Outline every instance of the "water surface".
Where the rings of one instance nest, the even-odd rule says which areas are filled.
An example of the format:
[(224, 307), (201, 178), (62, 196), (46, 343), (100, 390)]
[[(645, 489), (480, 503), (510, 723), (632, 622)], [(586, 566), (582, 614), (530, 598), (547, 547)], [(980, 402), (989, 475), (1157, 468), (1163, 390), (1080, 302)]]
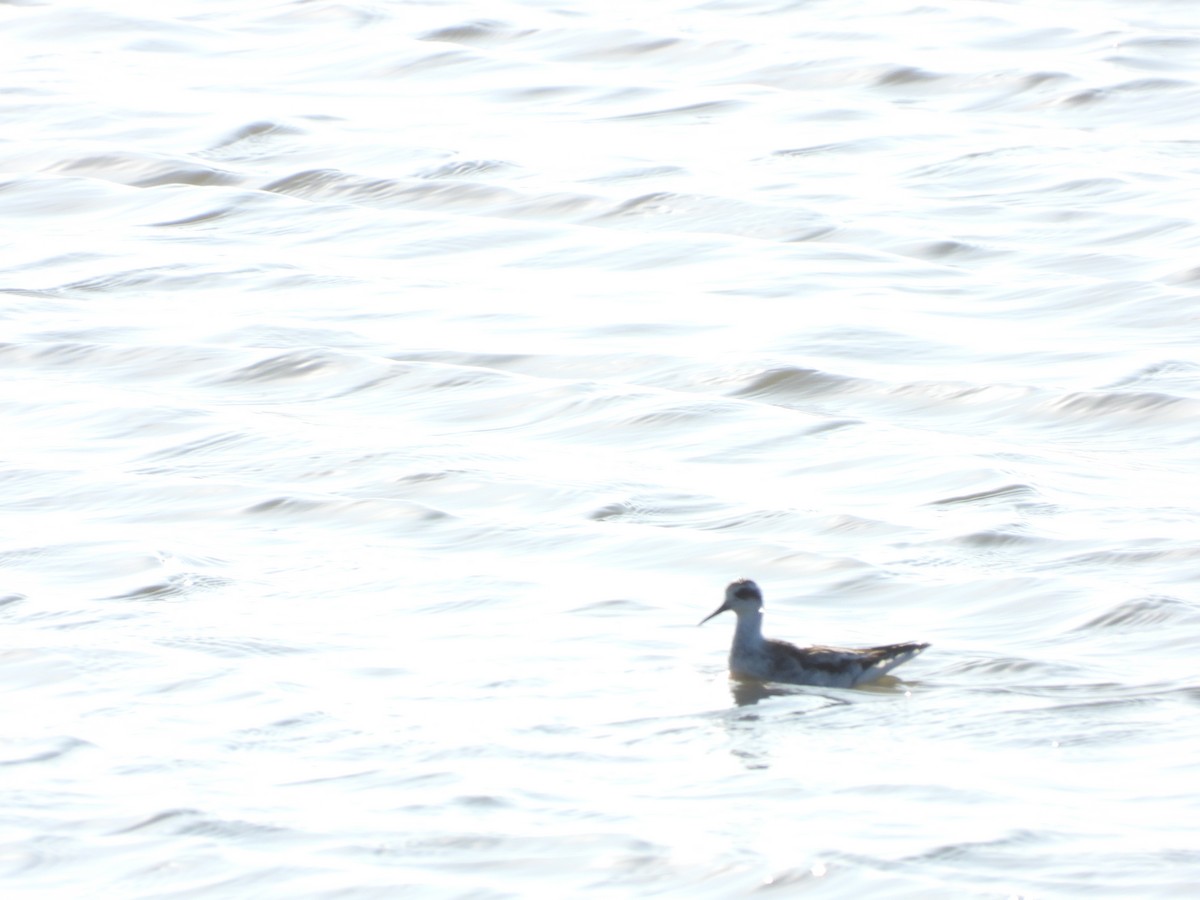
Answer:
[[(1200, 107), (1200, 16), (1187, 4), (981, 2), (359, 3), (124, 2), (96, 6), (3, 5), (0, 50), (9, 65), (0, 156), (0, 505), (0, 683), (3, 708), (1, 869), (10, 891), (131, 897), (510, 897), (537, 893), (730, 897), (767, 889), (816, 896), (1185, 896), (1200, 880), (1198, 729), (1200, 351), (1196, 109)], [(768, 633), (805, 643), (933, 642), (885, 684), (858, 690), (730, 686), (723, 668), (731, 622), (695, 625), (741, 575), (765, 587)]]

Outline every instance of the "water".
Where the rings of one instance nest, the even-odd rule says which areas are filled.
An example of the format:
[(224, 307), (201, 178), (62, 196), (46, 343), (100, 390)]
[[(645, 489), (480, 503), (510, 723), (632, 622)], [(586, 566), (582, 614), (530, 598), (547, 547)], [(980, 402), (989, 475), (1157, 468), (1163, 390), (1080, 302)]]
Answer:
[[(0, 378), (2, 787), (0, 862), (6, 893), (146, 897), (733, 896), (769, 889), (814, 896), (1185, 896), (1200, 882), (1197, 643), (1200, 639), (1199, 284), (1200, 13), (1188, 3), (895, 2), (244, 3), (179, 2), (3, 6), (4, 141), (0, 146)], [(862, 690), (732, 688), (723, 671), (731, 621), (695, 626), (739, 575), (764, 585), (768, 634), (803, 642), (933, 642), (895, 681)]]

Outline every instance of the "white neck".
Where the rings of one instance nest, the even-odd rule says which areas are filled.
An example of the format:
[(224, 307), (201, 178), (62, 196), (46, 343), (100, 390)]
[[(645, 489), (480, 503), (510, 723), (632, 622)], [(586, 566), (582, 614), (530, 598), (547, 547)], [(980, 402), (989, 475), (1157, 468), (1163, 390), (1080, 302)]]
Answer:
[(732, 652), (736, 654), (740, 652), (755, 652), (760, 650), (764, 642), (762, 631), (763, 612), (761, 607), (750, 610), (738, 611), (736, 630), (734, 634)]

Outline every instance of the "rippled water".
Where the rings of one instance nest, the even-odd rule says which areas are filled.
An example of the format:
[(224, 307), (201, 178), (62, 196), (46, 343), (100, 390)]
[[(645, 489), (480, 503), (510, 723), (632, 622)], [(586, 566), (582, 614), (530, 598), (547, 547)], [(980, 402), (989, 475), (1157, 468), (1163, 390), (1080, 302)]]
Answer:
[[(548, 894), (735, 896), (767, 888), (814, 896), (1186, 896), (1200, 883), (1197, 651), (1200, 647), (1200, 224), (1200, 8), (1181, 2), (751, 2), (129, 2), (0, 5), (4, 130), (0, 151), (0, 505), (0, 772), (4, 801), (0, 861), (7, 892), (139, 897), (494, 897)], [(933, 642), (887, 684), (856, 690), (730, 686), (724, 671), (730, 621), (695, 627), (739, 575), (764, 585), (769, 633), (802, 642)]]

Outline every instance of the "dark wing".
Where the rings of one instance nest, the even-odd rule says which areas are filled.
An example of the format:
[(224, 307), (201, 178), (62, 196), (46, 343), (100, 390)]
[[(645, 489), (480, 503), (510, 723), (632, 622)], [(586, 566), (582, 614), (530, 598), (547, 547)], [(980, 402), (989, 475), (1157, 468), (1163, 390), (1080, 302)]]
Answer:
[(873, 680), (912, 658), (928, 647), (927, 643), (912, 642), (858, 649), (821, 646), (798, 647), (784, 641), (769, 641), (775, 648), (776, 653), (787, 657), (793, 664), (807, 672), (819, 673), (818, 680), (827, 680), (831, 683), (844, 682), (856, 683)]

